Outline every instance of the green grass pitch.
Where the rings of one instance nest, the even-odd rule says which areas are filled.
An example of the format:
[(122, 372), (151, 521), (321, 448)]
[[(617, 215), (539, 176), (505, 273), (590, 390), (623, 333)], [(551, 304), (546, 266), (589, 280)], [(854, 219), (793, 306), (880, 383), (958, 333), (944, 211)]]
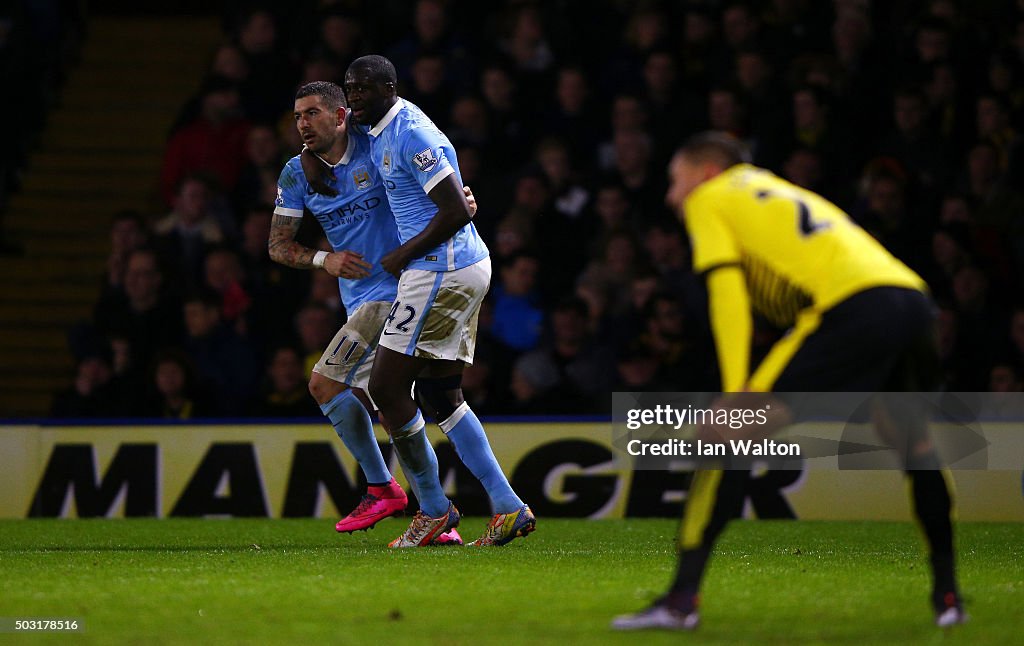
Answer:
[[(80, 635), (0, 635), (0, 643), (164, 643), (511, 644), (755, 644), (830, 643), (1010, 644), (1024, 642), (1024, 524), (959, 524), (960, 572), (972, 622), (945, 634), (932, 626), (927, 600), (928, 576), (917, 531), (912, 524), (872, 522), (737, 522), (730, 526), (711, 565), (705, 585), (701, 628), (693, 634), (611, 632), (607, 627), (613, 615), (641, 608), (664, 589), (674, 568), (672, 540), (676, 524), (668, 520), (593, 521), (540, 519), (537, 533), (501, 549), (439, 548), (391, 551), (385, 543), (404, 529), (405, 520), (387, 520), (371, 532), (337, 536), (329, 520), (41, 520), (0, 522), (0, 617), (79, 617), (87, 630)], [(472, 540), (483, 528), (485, 519), (463, 519), (464, 536)]]

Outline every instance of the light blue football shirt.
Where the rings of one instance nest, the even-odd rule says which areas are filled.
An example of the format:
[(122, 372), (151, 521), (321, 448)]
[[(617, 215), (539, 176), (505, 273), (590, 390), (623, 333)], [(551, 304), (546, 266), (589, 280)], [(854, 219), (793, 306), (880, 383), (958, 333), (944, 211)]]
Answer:
[(370, 157), (369, 141), (366, 135), (350, 127), (348, 134), (348, 146), (341, 160), (333, 168), (337, 180), (334, 186), (340, 193), (337, 197), (316, 194), (307, 183), (298, 155), (289, 160), (280, 174), (274, 214), (302, 218), (304, 206), (316, 217), (335, 251), (349, 250), (360, 253), (372, 267), (368, 276), (360, 279), (338, 279), (340, 291), (345, 310), (350, 314), (361, 304), (368, 301), (394, 301), (397, 294), (397, 280), (381, 268), (380, 259), (399, 245), (398, 233), (382, 183)]
[[(400, 98), (376, 125), (369, 130), (372, 160), (384, 183), (388, 199), (398, 227), (399, 238), (404, 243), (422, 232), (439, 210), (427, 194), (439, 183), (453, 173), (462, 183), (454, 148), (449, 140), (417, 106)], [(471, 265), (487, 257), (490, 253), (471, 221), (457, 231), (453, 237), (410, 263), (407, 268), (435, 271), (451, 271)]]

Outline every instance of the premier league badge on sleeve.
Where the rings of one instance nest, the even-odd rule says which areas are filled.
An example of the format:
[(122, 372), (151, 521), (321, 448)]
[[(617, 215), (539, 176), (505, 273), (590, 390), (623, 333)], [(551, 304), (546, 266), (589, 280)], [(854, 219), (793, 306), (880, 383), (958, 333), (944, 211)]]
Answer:
[(283, 190), (281, 186), (277, 186), (277, 193), (275, 201), (275, 206), (283, 206), (284, 204), (283, 194)]
[(428, 148), (413, 156), (413, 161), (419, 170), (423, 172), (430, 172), (436, 165), (438, 160), (432, 149)]

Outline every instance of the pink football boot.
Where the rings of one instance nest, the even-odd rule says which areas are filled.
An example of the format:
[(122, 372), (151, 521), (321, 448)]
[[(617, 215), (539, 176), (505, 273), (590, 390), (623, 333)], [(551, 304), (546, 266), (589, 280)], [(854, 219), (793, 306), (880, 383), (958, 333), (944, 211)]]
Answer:
[(407, 495), (393, 478), (385, 487), (370, 487), (357, 506), (351, 513), (336, 524), (336, 531), (350, 533), (360, 530), (367, 530), (371, 528), (378, 522), (386, 518), (403, 513), (408, 503)]

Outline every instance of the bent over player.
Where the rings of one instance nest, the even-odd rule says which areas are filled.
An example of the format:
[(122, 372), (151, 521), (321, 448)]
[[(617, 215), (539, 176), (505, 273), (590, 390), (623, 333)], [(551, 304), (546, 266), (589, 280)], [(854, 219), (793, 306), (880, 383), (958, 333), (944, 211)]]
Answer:
[[(694, 137), (675, 156), (670, 165), (671, 185), (666, 200), (680, 212), (693, 244), (693, 270), (706, 277), (711, 318), (724, 391), (787, 392), (828, 391), (845, 392), (926, 391), (935, 388), (936, 348), (934, 341), (935, 313), (924, 282), (828, 201), (747, 163), (741, 145), (724, 135), (710, 133)], [(669, 592), (646, 611), (617, 618), (612, 627), (625, 630), (646, 628), (693, 629), (698, 623), (697, 593), (714, 544), (729, 520), (742, 510), (749, 471), (699, 469), (693, 477), (680, 529), (678, 570)], [(931, 598), (937, 625), (944, 627), (965, 621), (955, 577), (950, 494), (925, 425), (919, 430), (903, 414), (903, 466), (909, 479), (914, 512), (927, 538), (933, 582)], [(754, 372), (749, 371), (753, 311), (790, 332), (775, 344)], [(884, 436), (900, 413), (885, 409), (872, 412), (876, 427)]]
[[(372, 405), (365, 393), (380, 334), (397, 292), (397, 280), (380, 266), (381, 256), (399, 245), (396, 226), (381, 182), (369, 156), (369, 143), (365, 134), (347, 128), (347, 108), (341, 87), (333, 83), (320, 81), (301, 86), (296, 95), (294, 113), (297, 128), (308, 150), (337, 175), (337, 181), (320, 195), (309, 186), (299, 155), (288, 161), (280, 176), (269, 247), (272, 260), (295, 268), (322, 268), (338, 278), (341, 295), (348, 317), (315, 366), (309, 382), (310, 392), (364, 472), (369, 488), (355, 510), (336, 524), (337, 532), (350, 532), (371, 527), (384, 518), (403, 512), (408, 498), (389, 472), (374, 436), (368, 410)], [(309, 209), (319, 222), (335, 252), (312, 250), (294, 241), (305, 208)], [(462, 543), (456, 531), (439, 538), (438, 542)], [(476, 204), (469, 195), (471, 210)]]

